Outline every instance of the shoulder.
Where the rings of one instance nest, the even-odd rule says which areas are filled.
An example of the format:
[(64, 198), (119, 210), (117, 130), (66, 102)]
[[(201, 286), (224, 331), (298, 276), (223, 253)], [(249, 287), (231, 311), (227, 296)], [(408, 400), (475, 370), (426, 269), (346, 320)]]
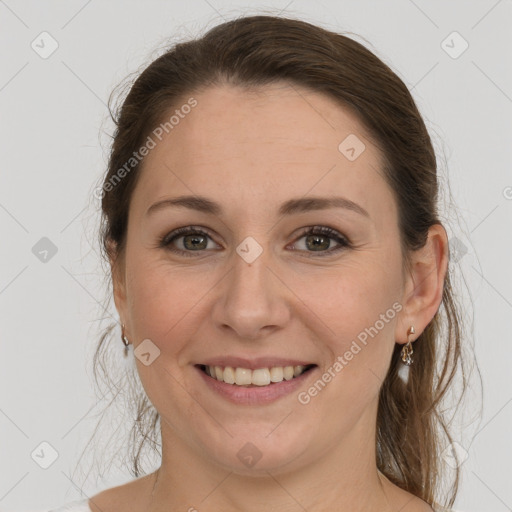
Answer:
[(411, 493), (392, 483), (388, 478), (382, 475), (382, 481), (386, 495), (388, 499), (388, 502), (393, 509), (400, 510), (400, 512), (450, 512), (448, 511), (440, 511), (431, 507), (428, 503)]
[(83, 512), (116, 512), (121, 508), (126, 512), (137, 512), (148, 508), (153, 485), (154, 474), (150, 474), (124, 484), (104, 490), (90, 498), (88, 503), (89, 509)]

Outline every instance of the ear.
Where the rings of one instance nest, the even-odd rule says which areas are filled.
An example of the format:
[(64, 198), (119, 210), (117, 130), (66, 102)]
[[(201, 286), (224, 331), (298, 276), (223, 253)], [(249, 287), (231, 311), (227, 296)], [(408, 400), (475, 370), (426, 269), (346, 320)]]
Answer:
[(438, 310), (442, 300), (444, 284), (448, 263), (448, 240), (446, 231), (441, 224), (436, 224), (430, 227), (427, 241), (424, 247), (412, 253), (411, 258), (411, 267), (410, 272), (407, 276), (402, 303), (403, 308), (396, 325), (395, 338), (396, 342), (402, 344), (408, 341), (407, 330), (414, 325), (415, 332), (410, 341), (416, 340), (432, 319)]
[(113, 291), (114, 302), (119, 315), (121, 324), (126, 323), (127, 316), (126, 313), (126, 284), (124, 268), (124, 259), (118, 255), (117, 249), (114, 242), (110, 242), (108, 245), (109, 249), (109, 258)]

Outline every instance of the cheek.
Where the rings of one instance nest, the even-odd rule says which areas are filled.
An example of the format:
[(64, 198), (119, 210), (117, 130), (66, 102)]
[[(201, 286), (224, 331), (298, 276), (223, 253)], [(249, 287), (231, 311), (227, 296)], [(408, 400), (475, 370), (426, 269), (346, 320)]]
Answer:
[(161, 263), (145, 262), (145, 263), (133, 261), (131, 268), (129, 284), (127, 290), (130, 311), (137, 339), (151, 338), (159, 347), (163, 348), (163, 341), (173, 337), (173, 332), (178, 330), (181, 326), (183, 319), (194, 306), (193, 285), (176, 271), (170, 271), (169, 266)]
[[(396, 284), (392, 271), (384, 272), (377, 267), (365, 267), (349, 272), (345, 270), (325, 281), (318, 278), (314, 280), (320, 287), (307, 286), (307, 280), (303, 279), (299, 292), (310, 310), (308, 314), (311, 322), (316, 322), (314, 334), (326, 333), (317, 337), (319, 349), (329, 354), (329, 358), (318, 379), (311, 388), (301, 390), (303, 401), (309, 401), (317, 415), (323, 415), (326, 408), (331, 412), (326, 417), (324, 427), (338, 433), (348, 430), (354, 419), (360, 416), (366, 408), (378, 398), (380, 388), (387, 373), (394, 345), (394, 335), (396, 319), (401, 306), (396, 300), (400, 295), (395, 294)], [(313, 317), (318, 317), (322, 322), (315, 321)]]
[[(391, 251), (380, 247), (347, 255), (338, 265), (329, 267), (307, 264), (290, 265), (279, 270), (280, 279), (291, 291), (287, 296), (297, 321), (313, 331), (313, 335), (334, 357), (343, 354), (350, 349), (352, 340), (366, 341), (370, 348), (392, 331), (394, 322), (379, 323), (380, 314), (386, 315), (398, 296), (397, 280), (401, 277)], [(226, 270), (219, 267), (172, 263), (163, 257), (156, 258), (147, 251), (135, 252), (127, 262), (129, 306), (133, 321), (137, 340), (148, 338), (154, 340), (159, 346), (164, 344), (176, 346), (171, 340), (186, 342), (187, 334), (193, 334), (199, 316), (209, 314), (208, 297), (216, 296), (214, 288)], [(364, 359), (362, 352), (368, 354), (371, 350), (361, 350), (358, 360)], [(377, 321), (377, 332), (373, 329)], [(206, 324), (208, 318), (201, 318)]]
[(340, 401), (358, 398), (365, 402), (374, 394), (378, 392), (378, 387), (385, 377), (394, 345), (394, 335), (397, 316), (402, 307), (398, 301), (400, 272), (398, 265), (390, 259), (384, 265), (381, 256), (380, 259), (361, 256), (358, 261), (353, 261), (328, 273), (323, 269), (314, 273), (304, 274), (294, 282), (293, 291), (299, 297), (306, 307), (301, 309), (302, 322), (308, 321), (322, 351), (328, 351), (330, 360), (326, 369), (337, 377), (333, 379), (337, 384), (328, 387), (333, 391), (332, 400)]
[(143, 261), (133, 258), (131, 262), (131, 278), (128, 286), (129, 308), (136, 340), (136, 344), (149, 337), (160, 349), (163, 362), (173, 368), (181, 365), (181, 355), (187, 348), (191, 339), (196, 338), (201, 325), (208, 323), (208, 317), (211, 312), (211, 305), (208, 300), (215, 292), (215, 287), (219, 282), (219, 277), (225, 270), (214, 271), (211, 267), (199, 269), (189, 264), (178, 265), (162, 258)]
[[(397, 286), (398, 270), (392, 268), (391, 264), (385, 267), (367, 262), (361, 261), (340, 266), (331, 270), (322, 269), (317, 271), (310, 271), (290, 280), (290, 287), (300, 302), (310, 310), (309, 316), (315, 315), (324, 323), (326, 331), (337, 337), (345, 339), (349, 336), (355, 336), (366, 327), (372, 326), (386, 311), (390, 309), (399, 296), (399, 287)], [(396, 311), (392, 309), (391, 314)]]

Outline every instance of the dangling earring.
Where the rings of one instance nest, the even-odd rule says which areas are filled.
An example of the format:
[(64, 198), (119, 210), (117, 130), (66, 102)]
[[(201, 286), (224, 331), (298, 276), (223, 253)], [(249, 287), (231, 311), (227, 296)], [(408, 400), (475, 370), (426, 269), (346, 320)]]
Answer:
[(126, 358), (128, 354), (129, 342), (124, 333), (124, 329), (125, 325), (123, 324), (122, 323), (122, 328), (121, 339), (124, 345), (124, 357)]
[[(401, 354), (402, 361), (405, 365), (409, 366), (412, 365), (413, 361), (413, 356), (412, 358), (413, 352), (412, 343), (410, 339), (408, 337), (408, 340), (407, 344), (403, 346)], [(414, 326), (411, 326), (407, 332), (408, 336), (409, 336), (415, 333), (415, 331)]]

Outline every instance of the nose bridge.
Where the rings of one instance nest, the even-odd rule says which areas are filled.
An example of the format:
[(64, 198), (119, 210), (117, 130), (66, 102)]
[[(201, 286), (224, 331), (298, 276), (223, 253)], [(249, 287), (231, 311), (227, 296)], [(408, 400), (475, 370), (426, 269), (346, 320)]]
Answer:
[(270, 269), (273, 265), (271, 251), (258, 243), (255, 239), (248, 237), (241, 242), (233, 255), (232, 269), (228, 274), (220, 291), (221, 295), (214, 307), (214, 320), (220, 328), (230, 327), (240, 338), (254, 339), (260, 335), (260, 331), (274, 328), (283, 327), (288, 318), (288, 305), (279, 281)]

